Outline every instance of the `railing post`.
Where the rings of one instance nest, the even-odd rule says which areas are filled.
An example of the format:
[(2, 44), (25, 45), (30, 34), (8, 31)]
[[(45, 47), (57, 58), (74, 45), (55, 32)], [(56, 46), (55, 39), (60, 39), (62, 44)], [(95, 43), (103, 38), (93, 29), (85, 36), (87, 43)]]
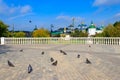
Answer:
[(93, 37), (88, 37), (87, 40), (87, 44), (93, 44), (93, 39), (92, 41)]
[(5, 43), (5, 38), (3, 37), (1, 37), (1, 45), (4, 45)]
[(118, 38), (118, 45), (120, 45), (120, 38)]

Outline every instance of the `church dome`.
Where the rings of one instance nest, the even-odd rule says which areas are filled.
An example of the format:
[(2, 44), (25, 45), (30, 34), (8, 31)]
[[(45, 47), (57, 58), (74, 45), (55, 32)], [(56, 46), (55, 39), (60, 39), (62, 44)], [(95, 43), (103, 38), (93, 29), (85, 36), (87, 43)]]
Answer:
[(91, 24), (89, 27), (90, 28), (96, 28), (94, 24), (93, 23), (92, 21)]

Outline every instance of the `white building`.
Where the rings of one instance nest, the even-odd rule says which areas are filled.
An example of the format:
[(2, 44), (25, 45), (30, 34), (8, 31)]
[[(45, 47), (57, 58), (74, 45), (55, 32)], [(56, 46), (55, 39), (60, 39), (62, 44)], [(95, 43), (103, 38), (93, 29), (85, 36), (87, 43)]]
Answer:
[(102, 33), (103, 31), (103, 26), (100, 27), (102, 28), (96, 28), (96, 27), (93, 23), (92, 21), (91, 24), (88, 28), (88, 33), (89, 35), (87, 36), (91, 36), (96, 34), (97, 33)]
[(88, 32), (89, 36), (97, 34), (96, 33), (96, 28), (94, 24), (93, 23), (92, 21), (91, 24), (88, 29)]

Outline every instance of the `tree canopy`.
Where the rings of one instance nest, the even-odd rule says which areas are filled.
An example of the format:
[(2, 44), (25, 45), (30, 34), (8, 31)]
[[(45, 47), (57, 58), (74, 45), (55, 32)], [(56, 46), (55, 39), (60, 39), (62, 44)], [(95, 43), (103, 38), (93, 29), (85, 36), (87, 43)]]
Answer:
[(0, 23), (0, 37), (6, 37), (8, 32), (8, 25), (4, 24), (1, 20)]
[(117, 35), (116, 30), (116, 28), (112, 25), (108, 25), (104, 30), (102, 34), (103, 34), (103, 37), (115, 37)]
[(96, 34), (96, 37), (120, 37), (120, 21), (115, 22), (112, 26), (112, 24), (110, 24), (104, 28), (104, 29), (102, 33)]
[(118, 21), (113, 24), (116, 29), (116, 34), (117, 32), (116, 36), (119, 37), (120, 37), (120, 21)]
[(43, 28), (40, 28), (40, 29), (33, 31), (32, 36), (35, 37), (50, 37), (50, 32), (47, 30)]
[(24, 32), (20, 31), (21, 32), (16, 32), (14, 33), (14, 37), (25, 37), (26, 35)]

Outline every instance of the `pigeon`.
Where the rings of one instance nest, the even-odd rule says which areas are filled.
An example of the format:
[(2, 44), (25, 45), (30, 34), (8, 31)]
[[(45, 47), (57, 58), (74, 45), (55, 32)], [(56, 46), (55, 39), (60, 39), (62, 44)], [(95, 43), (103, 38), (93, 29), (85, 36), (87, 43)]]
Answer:
[(57, 66), (57, 60), (53, 63), (52, 64), (53, 66)]
[(43, 55), (44, 55), (44, 52), (40, 53)]
[(21, 49), (20, 52), (23, 52), (23, 49)]
[(77, 58), (80, 58), (80, 54), (79, 55), (78, 53)]
[(91, 47), (91, 45), (88, 46)]
[(63, 54), (66, 55), (67, 55), (67, 53), (63, 51)]
[(31, 65), (29, 63), (28, 69), (28, 73), (31, 73), (33, 70)]
[(50, 61), (53, 62), (55, 60), (52, 58), (50, 58)]
[(90, 59), (89, 61), (87, 57), (86, 59), (86, 63), (89, 64), (91, 64)]
[(8, 59), (8, 63), (9, 67), (15, 67), (12, 62), (11, 63)]
[(61, 53), (64, 53), (62, 52), (64, 51), (60, 50)]
[(67, 53), (62, 50), (59, 51), (65, 55), (67, 55)]

